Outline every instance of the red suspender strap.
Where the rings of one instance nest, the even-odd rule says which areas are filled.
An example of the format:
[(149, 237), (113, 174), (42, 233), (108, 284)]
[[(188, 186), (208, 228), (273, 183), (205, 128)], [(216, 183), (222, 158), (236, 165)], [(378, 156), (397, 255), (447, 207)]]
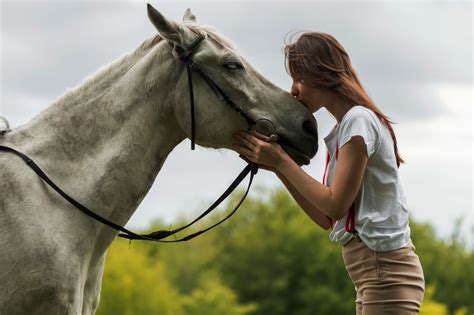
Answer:
[(348, 214), (345, 226), (345, 230), (348, 232), (352, 233), (356, 232), (355, 227), (355, 210), (354, 203), (353, 203), (350, 208)]
[[(356, 232), (355, 227), (355, 201), (350, 207), (348, 211), (347, 220), (346, 219), (345, 229), (346, 231), (352, 233)], [(326, 162), (322, 183), (324, 185), (326, 185), (326, 176), (330, 159), (329, 149), (327, 152)], [(336, 159), (337, 161), (339, 151), (339, 147), (337, 145), (336, 150)], [(333, 225), (333, 220), (329, 217), (327, 218), (331, 221), (331, 225)]]
[(325, 185), (326, 185), (326, 175), (330, 159), (330, 157), (329, 150), (327, 151), (326, 162), (324, 172), (322, 180), (322, 184)]
[[(325, 168), (322, 180), (322, 184), (325, 185), (326, 185), (326, 175), (330, 159), (329, 149), (327, 152)], [(332, 228), (334, 224), (333, 219), (328, 216), (326, 216), (328, 219), (330, 223), (331, 227)]]

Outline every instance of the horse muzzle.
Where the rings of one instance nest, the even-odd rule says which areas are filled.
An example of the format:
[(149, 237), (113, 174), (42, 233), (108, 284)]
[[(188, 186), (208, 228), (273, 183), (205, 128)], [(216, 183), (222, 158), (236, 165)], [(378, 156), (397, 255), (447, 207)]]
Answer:
[(313, 145), (316, 148), (311, 148), (311, 152), (309, 154), (304, 152), (293, 145), (291, 141), (285, 137), (282, 136), (278, 133), (274, 123), (270, 120), (266, 118), (258, 118), (253, 126), (251, 126), (251, 130), (254, 130), (264, 135), (269, 137), (271, 142), (278, 142), (288, 155), (299, 165), (308, 165), (311, 159), (316, 153), (318, 149), (317, 138)]

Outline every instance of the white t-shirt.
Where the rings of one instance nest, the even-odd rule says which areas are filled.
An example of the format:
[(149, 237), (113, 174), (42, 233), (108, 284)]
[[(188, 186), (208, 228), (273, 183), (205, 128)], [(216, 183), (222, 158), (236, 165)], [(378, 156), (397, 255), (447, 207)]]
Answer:
[[(392, 138), (388, 129), (372, 110), (361, 106), (355, 106), (346, 113), (341, 122), (336, 125), (324, 139), (329, 151), (330, 158), (326, 173), (325, 183), (329, 187), (333, 181), (337, 162), (336, 155), (336, 150), (341, 148), (355, 136), (361, 136), (366, 144), (368, 156), (368, 161), (360, 190), (355, 201), (355, 230), (362, 241), (371, 249), (378, 252), (383, 252), (398, 249), (405, 246), (410, 241), (410, 230), (408, 220), (408, 211), (404, 194), (400, 182)], [(345, 231), (345, 226), (348, 214), (336, 222), (330, 234), (330, 239), (344, 245), (356, 235)]]

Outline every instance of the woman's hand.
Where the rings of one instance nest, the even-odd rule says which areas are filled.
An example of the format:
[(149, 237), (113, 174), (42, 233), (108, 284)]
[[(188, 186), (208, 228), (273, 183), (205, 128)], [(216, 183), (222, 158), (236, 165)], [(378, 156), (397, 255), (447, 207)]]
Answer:
[(241, 131), (234, 134), (234, 138), (239, 142), (233, 145), (234, 149), (246, 160), (257, 163), (267, 170), (276, 171), (278, 167), (290, 158), (286, 152), (281, 147), (278, 143), (272, 142), (270, 138), (255, 131), (251, 131), (251, 133)]

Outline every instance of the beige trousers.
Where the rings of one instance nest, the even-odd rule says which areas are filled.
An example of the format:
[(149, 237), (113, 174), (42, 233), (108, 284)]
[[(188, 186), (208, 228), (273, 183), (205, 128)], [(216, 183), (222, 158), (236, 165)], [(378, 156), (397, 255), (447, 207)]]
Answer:
[(376, 252), (367, 247), (357, 236), (342, 248), (343, 257), (347, 271), (356, 289), (356, 315), (388, 314), (401, 315), (418, 313), (424, 296), (424, 277), (422, 267), (411, 240), (406, 247), (388, 252)]

